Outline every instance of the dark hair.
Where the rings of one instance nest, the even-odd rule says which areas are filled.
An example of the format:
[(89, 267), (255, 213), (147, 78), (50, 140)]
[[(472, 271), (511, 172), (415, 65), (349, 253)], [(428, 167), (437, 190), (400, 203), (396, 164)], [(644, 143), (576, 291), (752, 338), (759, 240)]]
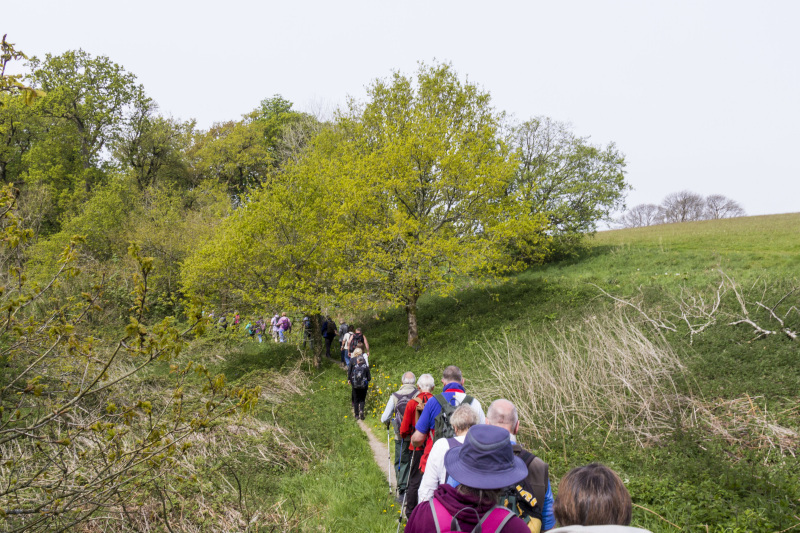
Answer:
[(461, 370), (456, 366), (452, 365), (445, 368), (443, 372), (443, 379), (448, 382), (461, 382), (463, 378)]
[(597, 462), (571, 470), (560, 480), (553, 510), (556, 519), (560, 526), (581, 525), (629, 525), (632, 517), (632, 501), (628, 491), (619, 477), (614, 471)]
[(498, 504), (499, 501), (504, 492), (504, 489), (479, 489), (467, 486), (463, 484), (458, 484), (457, 491), (462, 494), (472, 496), (482, 504)]

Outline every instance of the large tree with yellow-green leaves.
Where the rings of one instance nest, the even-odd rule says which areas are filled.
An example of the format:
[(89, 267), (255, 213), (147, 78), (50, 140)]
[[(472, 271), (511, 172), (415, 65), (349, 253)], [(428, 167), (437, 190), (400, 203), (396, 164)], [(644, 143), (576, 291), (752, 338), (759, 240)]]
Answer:
[(387, 302), (404, 307), (408, 317), (408, 345), (418, 344), (417, 305), (420, 297), (427, 292), (445, 294), (455, 289), (457, 280), (466, 275), (489, 281), (523, 266), (508, 253), (510, 246), (534, 255), (545, 246), (544, 219), (523, 208), (510, 187), (518, 161), (501, 137), (501, 115), (492, 107), (489, 93), (469, 81), (462, 81), (449, 64), (419, 65), (415, 78), (396, 73), (389, 80), (376, 80), (368, 89), (368, 101), (362, 105), (352, 102), (347, 113), (338, 118), (342, 137), (335, 159), (342, 188), (348, 191), (342, 202), (353, 232), (353, 254), (359, 258), (350, 275), (365, 288)]

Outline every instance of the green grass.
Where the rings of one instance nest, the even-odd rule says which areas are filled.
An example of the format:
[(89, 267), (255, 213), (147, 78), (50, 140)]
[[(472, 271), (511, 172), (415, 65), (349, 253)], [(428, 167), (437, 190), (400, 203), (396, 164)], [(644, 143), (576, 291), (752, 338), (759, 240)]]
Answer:
[[(483, 347), (502, 342), (503, 332), (532, 327), (546, 334), (557, 324), (578, 324), (585, 317), (614, 307), (598, 288), (625, 299), (640, 298), (649, 309), (669, 310), (682, 288), (707, 291), (716, 286), (723, 271), (754, 297), (773, 303), (794, 286), (800, 285), (800, 214), (669, 225), (598, 233), (582, 257), (530, 269), (506, 282), (489, 287), (468, 287), (449, 298), (426, 296), (420, 302), (421, 347), (418, 351), (405, 346), (406, 324), (404, 312), (395, 308), (360, 324), (370, 341), (374, 380), (368, 399), (368, 423), (380, 439), (386, 436), (376, 420), (403, 372), (432, 373), (437, 380), (446, 364), (458, 364), (464, 372), (468, 390), (478, 381), (486, 388), (490, 375)], [(800, 510), (800, 463), (795, 459), (737, 447), (698, 431), (682, 431), (646, 448), (639, 447), (624, 435), (589, 432), (579, 435), (557, 435), (544, 442), (535, 442), (527, 432), (524, 442), (550, 463), (553, 484), (571, 468), (593, 461), (605, 462), (626, 479), (635, 503), (651, 511), (636, 508), (633, 523), (656, 532), (678, 530), (666, 521), (679, 525), (681, 531), (779, 531), (796, 525)], [(320, 371), (309, 372), (314, 392), (294, 398), (275, 408), (275, 417), (294, 434), (314, 443), (316, 458), (308, 468), (260, 474), (258, 497), (263, 509), (280, 501), (291, 504), (303, 518), (302, 529), (332, 531), (390, 531), (396, 526), (384, 478), (374, 463), (365, 438), (349, 417), (349, 390), (338, 367), (327, 362)], [(800, 344), (780, 335), (756, 340), (750, 328), (719, 323), (690, 342), (685, 330), (664, 335), (688, 368), (692, 390), (709, 401), (753, 397), (755, 407), (773, 413), (780, 424), (800, 430)], [(257, 378), (264, 369), (288, 370), (297, 352), (272, 344), (248, 348), (227, 358), (219, 367), (235, 383)], [(261, 404), (256, 416), (271, 418), (274, 406)], [(480, 399), (485, 406), (505, 393), (500, 390)], [(752, 315), (762, 321), (763, 313)]]

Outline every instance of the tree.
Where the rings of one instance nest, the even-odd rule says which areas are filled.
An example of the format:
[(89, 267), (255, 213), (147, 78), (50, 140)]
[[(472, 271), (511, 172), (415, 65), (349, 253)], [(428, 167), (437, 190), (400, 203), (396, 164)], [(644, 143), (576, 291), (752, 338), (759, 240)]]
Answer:
[(663, 223), (663, 216), (661, 208), (654, 204), (639, 204), (626, 211), (619, 222), (626, 228), (642, 227)]
[(148, 97), (135, 103), (134, 108), (127, 120), (125, 126), (116, 137), (112, 146), (112, 151), (116, 159), (126, 168), (130, 170), (140, 189), (144, 189), (151, 185), (172, 184), (189, 185), (189, 172), (185, 154), (190, 144), (195, 122), (179, 122), (173, 119), (163, 117), (157, 114), (158, 105)]
[(463, 82), (448, 64), (419, 65), (415, 80), (396, 72), (390, 80), (376, 80), (368, 89), (369, 100), (362, 105), (352, 101), (348, 112), (337, 117), (337, 128), (341, 138), (328, 160), (332, 160), (342, 193), (341, 212), (351, 226), (352, 242), (347, 244), (347, 254), (357, 259), (349, 273), (369, 295), (405, 308), (408, 321), (408, 345), (416, 345), (419, 340), (417, 309), (419, 298), (427, 292), (447, 293), (455, 288), (458, 277), (470, 274), (477, 278), (494, 279), (523, 265), (506, 254), (507, 245), (525, 235), (532, 238), (524, 245), (535, 249), (545, 241), (542, 231), (545, 221), (523, 207), (516, 192), (509, 193), (518, 163), (499, 134), (501, 116), (492, 108), (489, 94), (470, 82)]
[(60, 57), (47, 54), (44, 62), (34, 58), (29, 62), (33, 72), (31, 76), (34, 85), (47, 92), (46, 96), (38, 101), (39, 110), (44, 116), (63, 121), (76, 133), (83, 174), (80, 178), (87, 192), (104, 177), (99, 170), (103, 159), (103, 150), (121, 129), (125, 113), (131, 101), (144, 99), (142, 87), (135, 84), (135, 76), (105, 56), (93, 57), (82, 50), (64, 52)]
[(230, 121), (215, 124), (207, 131), (197, 133), (188, 154), (193, 181), (198, 182), (208, 179), (213, 179), (225, 184), (235, 203), (244, 203), (247, 192), (263, 183), (270, 174), (274, 157), (270, 154), (265, 138), (266, 123), (256, 120), (255, 113), (251, 113), (240, 121)]
[(719, 194), (709, 195), (705, 200), (705, 217), (711, 219), (732, 218), (746, 215), (745, 211), (738, 202)]
[[(126, 508), (142, 498), (144, 486), (156, 491), (161, 483), (175, 475), (176, 460), (187, 448), (187, 439), (222, 417), (253, 406), (260, 391), (227, 387), (223, 376), (216, 376), (201, 365), (175, 366), (167, 379), (171, 382), (168, 395), (130, 388), (132, 378), (150, 365), (172, 362), (185, 346), (185, 335), (196, 325), (199, 313), (189, 312), (192, 324), (181, 331), (172, 316), (152, 325), (146, 324), (152, 258), (142, 257), (134, 245), (130, 255), (138, 266), (138, 278), (133, 287), (133, 312), (120, 340), (110, 345), (92, 335), (85, 322), (99, 310), (101, 286), (97, 284), (78, 298), (55, 297), (54, 290), (59, 284), (79, 273), (73, 264), (77, 256), (77, 240), (67, 245), (60, 257), (56, 273), (42, 286), (30, 282), (16, 249), (33, 234), (21, 226), (14, 205), (14, 192), (8, 185), (0, 191), (0, 226), (3, 236), (0, 246), (0, 275), (4, 289), (0, 295), (0, 366), (0, 452), (3, 457), (4, 484), (0, 490), (0, 505), (6, 530), (70, 530), (98, 513), (116, 515), (117, 520), (131, 520)], [(203, 381), (202, 402), (193, 391), (186, 378), (195, 372)]]
[(612, 142), (605, 148), (589, 144), (588, 139), (575, 136), (565, 124), (554, 121), (546, 117), (537, 117), (512, 128), (513, 144), (519, 152), (520, 163), (517, 172), (514, 186), (532, 213), (541, 213), (546, 215), (559, 252), (566, 252), (585, 235), (596, 231), (598, 221), (608, 218), (612, 211), (624, 208), (624, 194), (631, 187), (625, 182), (624, 157)]
[(665, 223), (671, 223), (702, 220), (704, 218), (705, 206), (705, 199), (700, 195), (687, 190), (678, 192), (669, 194), (663, 200), (661, 206)]

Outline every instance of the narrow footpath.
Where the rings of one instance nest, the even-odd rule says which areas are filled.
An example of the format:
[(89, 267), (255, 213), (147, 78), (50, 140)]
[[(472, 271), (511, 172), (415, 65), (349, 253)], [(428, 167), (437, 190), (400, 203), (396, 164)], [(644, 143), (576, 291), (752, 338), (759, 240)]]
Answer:
[(393, 492), (396, 488), (396, 483), (395, 470), (393, 467), (393, 463), (390, 457), (387, 442), (380, 441), (363, 421), (359, 420), (358, 425), (367, 436), (376, 462), (387, 478), (387, 482), (391, 484)]

